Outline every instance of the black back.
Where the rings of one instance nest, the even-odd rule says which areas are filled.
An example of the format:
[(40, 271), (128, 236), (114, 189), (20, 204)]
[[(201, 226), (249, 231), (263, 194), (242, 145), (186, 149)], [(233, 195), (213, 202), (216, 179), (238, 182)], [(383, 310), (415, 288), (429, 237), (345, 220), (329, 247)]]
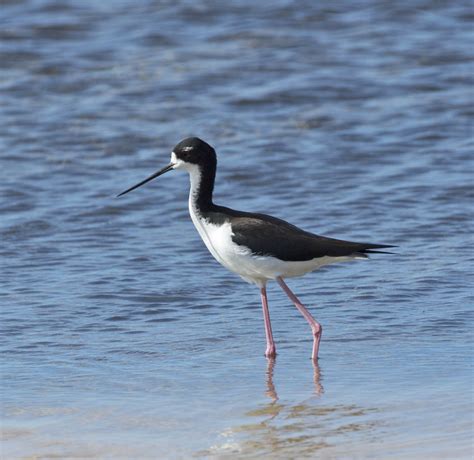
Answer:
[(385, 245), (353, 242), (335, 239), (317, 235), (303, 230), (281, 219), (263, 214), (243, 212), (219, 206), (213, 205), (213, 209), (203, 213), (203, 217), (215, 224), (230, 223), (232, 230), (232, 239), (234, 243), (249, 248), (253, 254), (261, 256), (272, 256), (285, 261), (305, 261), (326, 256), (335, 257), (341, 257), (358, 255), (362, 256), (371, 252), (375, 249), (388, 248), (393, 246)]

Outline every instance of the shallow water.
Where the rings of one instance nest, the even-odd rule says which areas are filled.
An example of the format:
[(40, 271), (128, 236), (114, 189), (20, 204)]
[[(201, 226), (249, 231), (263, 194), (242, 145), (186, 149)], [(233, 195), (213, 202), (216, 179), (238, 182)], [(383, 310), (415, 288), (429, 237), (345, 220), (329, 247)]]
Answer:
[[(0, 13), (1, 284), (3, 458), (14, 458), (375, 458), (470, 458), (472, 454), (472, 214), (473, 14), (470, 2), (330, 2), (297, 1), (256, 2), (82, 1), (27, 0), (2, 2)], [(167, 163), (172, 145), (193, 133), (215, 145), (220, 159), (215, 201), (232, 207), (275, 214), (311, 231), (336, 237), (399, 245), (398, 254), (335, 266), (288, 282), (324, 326), (320, 365), (314, 369), (310, 359), (311, 339), (307, 325), (276, 285), (269, 286), (270, 309), (279, 354), (274, 364), (263, 357), (265, 343), (258, 291), (221, 267), (210, 257), (187, 215), (188, 178), (183, 174), (171, 173), (119, 200), (113, 196)]]

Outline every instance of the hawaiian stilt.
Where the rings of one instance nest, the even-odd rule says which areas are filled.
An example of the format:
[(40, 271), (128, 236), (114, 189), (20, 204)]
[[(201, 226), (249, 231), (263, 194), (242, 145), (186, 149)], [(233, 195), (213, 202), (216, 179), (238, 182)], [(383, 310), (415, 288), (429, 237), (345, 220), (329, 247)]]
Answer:
[(301, 276), (328, 264), (367, 257), (369, 253), (382, 252), (375, 249), (394, 247), (387, 245), (351, 242), (315, 235), (277, 218), (267, 215), (238, 211), (214, 204), (213, 195), (217, 161), (215, 151), (210, 145), (196, 137), (183, 139), (172, 151), (170, 164), (141, 182), (119, 194), (121, 196), (165, 173), (174, 169), (185, 169), (190, 175), (189, 213), (195, 226), (208, 249), (218, 262), (250, 283), (254, 283), (260, 288), (267, 344), (265, 356), (270, 358), (276, 356), (276, 349), (273, 337), (267, 300), (266, 285), (269, 280), (276, 280), (310, 325), (313, 337), (312, 359), (317, 360), (322, 331), (321, 326), (285, 283), (284, 278)]

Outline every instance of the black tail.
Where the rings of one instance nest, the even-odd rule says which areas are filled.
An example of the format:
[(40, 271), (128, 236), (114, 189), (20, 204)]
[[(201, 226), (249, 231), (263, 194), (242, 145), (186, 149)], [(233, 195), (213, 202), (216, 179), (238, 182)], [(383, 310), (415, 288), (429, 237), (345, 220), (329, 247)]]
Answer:
[(367, 246), (359, 251), (357, 251), (366, 254), (372, 254), (376, 253), (381, 254), (395, 254), (397, 253), (386, 251), (381, 251), (376, 249), (392, 248), (396, 248), (397, 246), (391, 245), (371, 244), (365, 245)]

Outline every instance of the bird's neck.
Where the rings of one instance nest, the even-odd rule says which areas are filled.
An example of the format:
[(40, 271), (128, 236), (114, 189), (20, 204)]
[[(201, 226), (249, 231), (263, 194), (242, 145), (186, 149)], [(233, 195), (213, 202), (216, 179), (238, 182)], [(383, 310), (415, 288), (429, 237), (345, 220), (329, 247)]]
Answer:
[(216, 172), (215, 168), (202, 168), (196, 165), (190, 171), (190, 181), (191, 185), (189, 199), (189, 205), (197, 212), (202, 213), (211, 210), (214, 205), (212, 199)]

